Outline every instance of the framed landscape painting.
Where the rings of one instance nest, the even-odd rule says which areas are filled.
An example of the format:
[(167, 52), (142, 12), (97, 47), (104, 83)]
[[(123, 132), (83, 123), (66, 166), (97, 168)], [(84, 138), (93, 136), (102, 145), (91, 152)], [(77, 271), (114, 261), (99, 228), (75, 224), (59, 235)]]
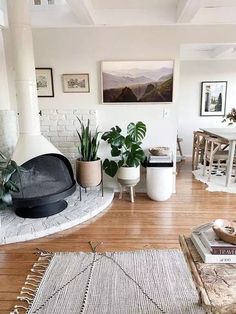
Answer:
[(81, 93), (87, 93), (90, 91), (89, 80), (89, 74), (87, 73), (83, 73), (79, 74), (64, 74), (62, 75), (63, 87), (63, 91), (66, 93), (74, 93), (72, 92)]
[(37, 91), (38, 97), (54, 97), (53, 77), (52, 72), (52, 68), (36, 68), (36, 77)]
[(201, 102), (200, 115), (203, 116), (224, 116), (225, 114), (226, 103), (227, 85), (227, 81), (206, 81), (201, 83)]
[(164, 103), (173, 101), (173, 83), (174, 61), (104, 61), (101, 68), (102, 74), (102, 97), (103, 103)]

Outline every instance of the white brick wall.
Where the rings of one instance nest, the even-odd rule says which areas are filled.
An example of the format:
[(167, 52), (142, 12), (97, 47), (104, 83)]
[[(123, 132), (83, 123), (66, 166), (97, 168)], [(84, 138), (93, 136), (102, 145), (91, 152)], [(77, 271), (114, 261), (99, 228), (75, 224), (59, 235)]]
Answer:
[(77, 116), (86, 124), (89, 118), (90, 120), (91, 131), (95, 131), (97, 123), (96, 114), (96, 110), (84, 109), (70, 109), (66, 110), (57, 109), (53, 110), (42, 110), (41, 123), (41, 130), (42, 134), (58, 148), (71, 162), (74, 167), (75, 161), (79, 156), (78, 153), (78, 146), (79, 142), (78, 137), (76, 130), (78, 129), (80, 132), (80, 125)]
[(17, 138), (17, 129), (16, 116), (14, 111), (8, 110), (0, 110), (0, 151), (4, 153), (8, 153), (11, 155), (16, 144)]
[[(72, 109), (64, 110), (57, 109), (53, 110), (42, 110), (41, 123), (41, 130), (42, 134), (60, 150), (71, 162), (74, 168), (75, 160), (79, 157), (78, 152), (78, 144), (79, 142), (76, 130), (80, 130), (80, 125), (77, 116), (86, 124), (89, 118), (90, 120), (91, 131), (95, 131), (97, 123), (96, 114), (96, 110), (84, 109)], [(0, 110), (0, 151), (12, 153), (17, 140), (17, 129), (16, 116), (14, 111), (6, 110)]]

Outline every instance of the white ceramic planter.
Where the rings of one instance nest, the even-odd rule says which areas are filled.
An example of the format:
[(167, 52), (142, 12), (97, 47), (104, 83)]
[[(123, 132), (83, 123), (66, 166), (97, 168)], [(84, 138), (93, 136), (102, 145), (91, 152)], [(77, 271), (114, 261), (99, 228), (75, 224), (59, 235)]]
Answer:
[(140, 180), (140, 166), (136, 167), (122, 167), (118, 169), (117, 175), (117, 179), (118, 181), (121, 185), (132, 186), (136, 185)]

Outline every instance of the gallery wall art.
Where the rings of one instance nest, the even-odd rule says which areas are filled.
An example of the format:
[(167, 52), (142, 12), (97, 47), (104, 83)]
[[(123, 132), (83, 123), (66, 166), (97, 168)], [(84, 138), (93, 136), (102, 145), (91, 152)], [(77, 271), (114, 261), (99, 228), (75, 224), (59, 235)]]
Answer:
[(54, 93), (53, 80), (52, 68), (36, 68), (36, 77), (37, 91), (38, 97), (54, 97)]
[(227, 81), (206, 81), (201, 83), (201, 100), (200, 115), (203, 116), (224, 116), (225, 114), (226, 101), (227, 85)]
[(74, 93), (72, 92), (81, 93), (87, 93), (90, 91), (89, 80), (89, 74), (87, 73), (81, 73), (79, 74), (63, 74), (62, 77), (63, 91), (66, 93)]
[(168, 61), (106, 61), (102, 62), (101, 70), (102, 72), (102, 89), (103, 103), (164, 103), (173, 101), (173, 84), (174, 60)]

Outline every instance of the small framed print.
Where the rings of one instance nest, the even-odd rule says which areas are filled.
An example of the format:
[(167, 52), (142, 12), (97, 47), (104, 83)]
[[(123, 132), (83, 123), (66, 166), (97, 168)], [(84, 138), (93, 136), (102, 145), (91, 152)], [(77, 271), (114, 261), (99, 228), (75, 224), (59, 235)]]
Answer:
[(71, 93), (75, 92), (80, 93), (86, 93), (90, 92), (89, 79), (89, 74), (87, 73), (83, 73), (79, 74), (63, 74), (62, 77), (63, 88), (63, 92), (67, 93)]
[(54, 92), (53, 79), (52, 68), (36, 68), (36, 77), (37, 89), (38, 97), (54, 97)]
[(201, 102), (200, 115), (203, 116), (224, 116), (225, 114), (226, 103), (227, 85), (227, 81), (206, 81), (201, 83)]

